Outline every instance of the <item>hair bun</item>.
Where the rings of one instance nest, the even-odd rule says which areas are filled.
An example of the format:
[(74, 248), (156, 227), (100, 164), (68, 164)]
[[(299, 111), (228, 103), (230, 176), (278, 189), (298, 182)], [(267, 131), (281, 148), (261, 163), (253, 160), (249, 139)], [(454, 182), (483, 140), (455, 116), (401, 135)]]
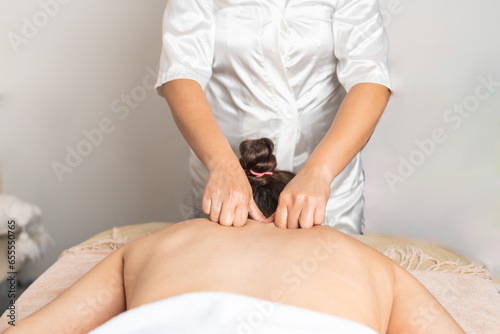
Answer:
[(240, 143), (239, 149), (241, 154), (240, 163), (248, 175), (251, 176), (250, 169), (258, 173), (269, 172), (273, 172), (277, 165), (276, 158), (273, 152), (274, 148), (274, 144), (272, 140), (268, 138), (261, 138), (254, 140), (246, 140)]

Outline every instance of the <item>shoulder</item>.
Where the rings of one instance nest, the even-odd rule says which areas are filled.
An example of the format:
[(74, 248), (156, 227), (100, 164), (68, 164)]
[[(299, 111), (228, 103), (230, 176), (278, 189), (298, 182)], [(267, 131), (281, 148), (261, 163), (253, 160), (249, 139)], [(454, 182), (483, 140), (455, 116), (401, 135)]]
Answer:
[(140, 249), (148, 249), (169, 243), (170, 244), (177, 243), (182, 240), (185, 240), (196, 235), (200, 235), (204, 229), (212, 227), (219, 224), (214, 223), (207, 219), (193, 219), (180, 222), (173, 224), (153, 233), (147, 235), (132, 241), (124, 246), (126, 252), (130, 251), (134, 252)]
[(335, 255), (332, 260), (338, 263), (345, 263), (349, 270), (358, 273), (362, 273), (361, 277), (374, 289), (376, 294), (383, 293), (385, 299), (393, 295), (393, 286), (398, 265), (393, 261), (382, 254), (378, 251), (347, 234), (325, 226), (321, 237), (323, 245), (332, 245), (331, 250)]
[(454, 333), (465, 333), (447, 311), (425, 286), (404, 269), (396, 265), (394, 268), (394, 275), (395, 279), (394, 286), (394, 295), (391, 316), (387, 332), (388, 334), (405, 332), (411, 334), (416, 334), (423, 333), (427, 334)]
[(393, 261), (378, 251), (350, 235), (326, 226), (324, 226), (325, 232), (324, 234), (328, 233), (331, 234), (330, 239), (335, 241), (347, 256), (352, 257), (352, 260), (358, 260), (358, 262), (364, 266), (375, 267), (383, 270), (393, 277), (395, 268), (399, 266)]

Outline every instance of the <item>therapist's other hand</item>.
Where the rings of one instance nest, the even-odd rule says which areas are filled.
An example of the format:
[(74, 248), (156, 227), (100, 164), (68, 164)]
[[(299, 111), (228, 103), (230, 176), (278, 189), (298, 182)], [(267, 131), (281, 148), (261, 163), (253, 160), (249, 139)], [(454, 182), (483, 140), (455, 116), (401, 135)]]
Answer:
[(202, 209), (204, 213), (210, 216), (210, 220), (219, 223), (224, 226), (245, 226), (249, 214), (253, 220), (262, 221), (266, 218), (257, 206), (253, 198), (252, 189), (244, 170), (239, 163), (222, 163), (214, 169), (210, 171), (209, 176), (202, 201)]
[(302, 169), (285, 187), (280, 195), (277, 209), (274, 215), (274, 223), (277, 227), (286, 228), (310, 228), (315, 225), (321, 225), (325, 217), (326, 207), (330, 194), (330, 183), (329, 179), (316, 171)]

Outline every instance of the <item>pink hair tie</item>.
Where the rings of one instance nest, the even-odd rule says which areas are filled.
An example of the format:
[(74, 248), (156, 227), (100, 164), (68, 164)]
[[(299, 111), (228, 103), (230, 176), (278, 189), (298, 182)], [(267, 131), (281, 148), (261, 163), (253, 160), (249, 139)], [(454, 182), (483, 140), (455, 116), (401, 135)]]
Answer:
[(266, 172), (258, 173), (254, 171), (251, 169), (250, 168), (250, 172), (257, 177), (261, 177), (265, 175), (273, 175), (273, 172)]

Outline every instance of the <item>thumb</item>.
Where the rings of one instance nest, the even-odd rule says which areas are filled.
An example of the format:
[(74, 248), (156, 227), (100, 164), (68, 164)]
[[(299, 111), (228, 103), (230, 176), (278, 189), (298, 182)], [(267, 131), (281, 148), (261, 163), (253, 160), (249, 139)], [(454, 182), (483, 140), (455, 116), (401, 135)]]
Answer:
[(248, 212), (252, 219), (256, 220), (260, 222), (263, 222), (266, 218), (262, 212), (260, 210), (256, 204), (253, 198), (252, 197), (249, 203)]

